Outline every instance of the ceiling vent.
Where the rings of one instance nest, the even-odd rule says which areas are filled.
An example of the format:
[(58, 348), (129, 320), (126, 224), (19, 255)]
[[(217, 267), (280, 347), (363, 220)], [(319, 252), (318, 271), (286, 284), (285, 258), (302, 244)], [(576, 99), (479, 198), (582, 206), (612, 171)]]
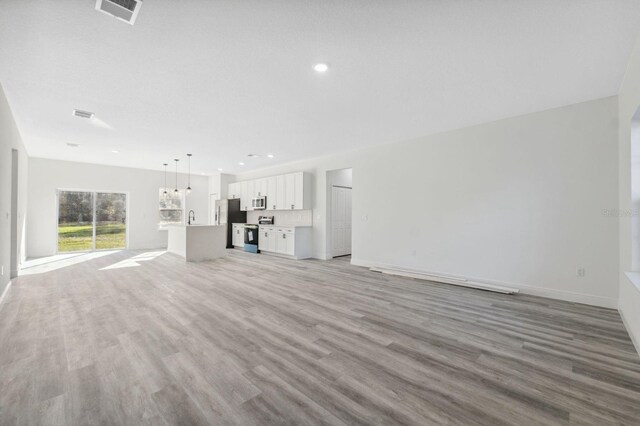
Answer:
[(96, 0), (96, 4), (95, 8), (100, 11), (132, 25), (134, 24), (142, 4), (142, 0)]
[(94, 113), (86, 111), (75, 109), (74, 108), (72, 115), (76, 117), (89, 119), (93, 118), (94, 114)]

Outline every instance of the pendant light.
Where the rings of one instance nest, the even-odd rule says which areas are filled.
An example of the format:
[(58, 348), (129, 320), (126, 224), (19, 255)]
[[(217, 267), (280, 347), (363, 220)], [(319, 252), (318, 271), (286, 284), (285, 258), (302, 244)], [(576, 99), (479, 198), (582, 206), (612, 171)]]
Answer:
[(191, 191), (190, 182), (190, 161), (192, 154), (187, 154), (188, 160), (188, 186), (186, 189), (186, 194), (189, 195)]
[(178, 194), (179, 190), (178, 189), (178, 165), (179, 159), (174, 159), (176, 167), (175, 180), (176, 183), (174, 193), (177, 194)]
[(164, 167), (164, 188), (163, 195), (166, 199), (167, 195), (167, 169), (168, 163), (163, 163)]

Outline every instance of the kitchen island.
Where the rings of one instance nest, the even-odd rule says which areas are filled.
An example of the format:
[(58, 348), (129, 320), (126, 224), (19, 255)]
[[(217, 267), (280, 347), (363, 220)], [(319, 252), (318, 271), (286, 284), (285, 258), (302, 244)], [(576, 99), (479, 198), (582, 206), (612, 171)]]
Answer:
[(193, 262), (215, 259), (226, 256), (226, 249), (227, 227), (214, 225), (171, 225), (167, 227), (168, 231), (168, 252), (173, 253), (185, 258), (186, 261)]

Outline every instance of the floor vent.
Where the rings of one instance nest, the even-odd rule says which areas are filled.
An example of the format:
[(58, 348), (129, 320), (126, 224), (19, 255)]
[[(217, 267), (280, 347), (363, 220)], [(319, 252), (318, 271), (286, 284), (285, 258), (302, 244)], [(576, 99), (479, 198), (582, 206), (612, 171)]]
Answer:
[(96, 0), (96, 4), (95, 8), (100, 11), (132, 25), (134, 24), (142, 4), (142, 0)]

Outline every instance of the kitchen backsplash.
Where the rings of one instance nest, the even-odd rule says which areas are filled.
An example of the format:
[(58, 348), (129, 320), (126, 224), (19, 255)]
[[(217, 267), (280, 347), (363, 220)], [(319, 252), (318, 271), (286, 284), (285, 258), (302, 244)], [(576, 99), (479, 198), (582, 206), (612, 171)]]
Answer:
[(258, 216), (274, 216), (274, 224), (282, 226), (312, 226), (312, 219), (313, 217), (312, 210), (301, 210), (287, 211), (289, 210), (275, 211), (260, 210), (258, 211), (247, 211), (247, 223), (251, 223), (258, 224)]

